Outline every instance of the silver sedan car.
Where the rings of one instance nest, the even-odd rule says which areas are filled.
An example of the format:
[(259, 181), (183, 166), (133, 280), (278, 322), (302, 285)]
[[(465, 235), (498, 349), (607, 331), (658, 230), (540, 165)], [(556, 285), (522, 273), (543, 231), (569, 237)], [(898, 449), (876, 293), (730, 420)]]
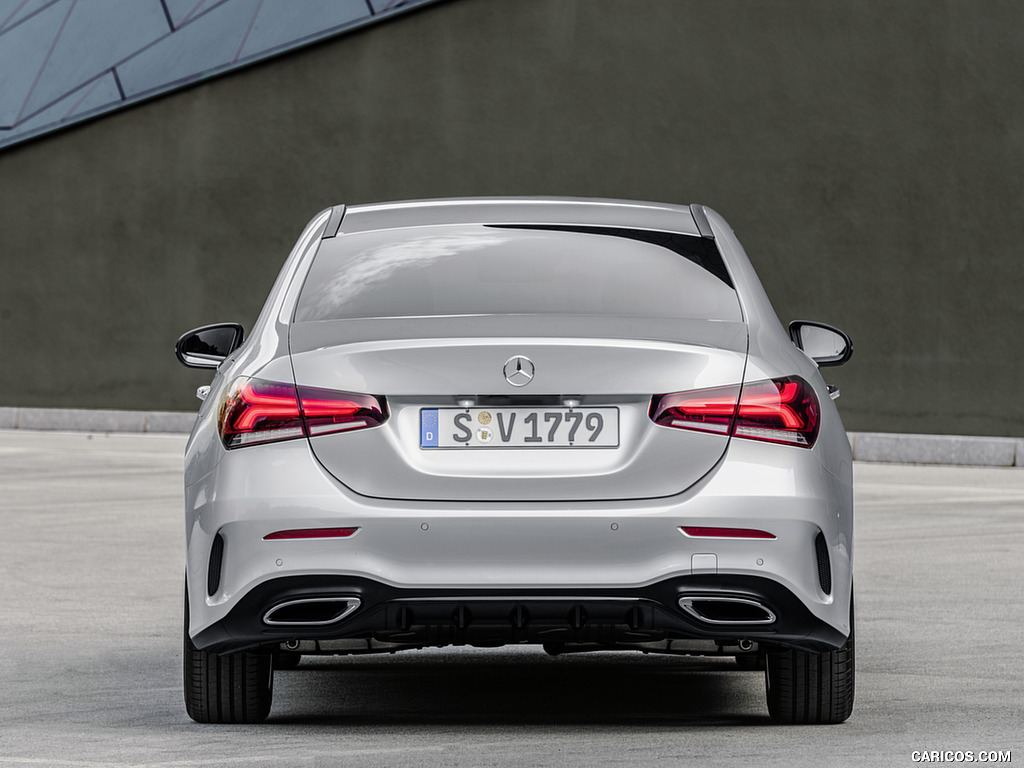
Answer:
[(784, 331), (739, 241), (723, 218), (707, 207), (593, 199), (489, 198), (336, 206), (317, 214), (298, 238), (248, 339), (234, 322), (201, 327), (180, 337), (175, 353), (186, 366), (215, 369), (185, 454), (186, 571), (184, 689), (187, 714), (200, 722), (255, 722), (269, 716), (275, 671), (295, 666), (303, 655), (383, 652), (455, 645), (534, 644), (553, 654), (593, 650), (736, 657), (738, 668), (764, 669), (770, 718), (783, 723), (839, 723), (851, 714), (854, 696), (852, 462), (847, 436), (818, 366), (842, 364), (853, 351), (848, 336), (822, 323), (794, 322)]

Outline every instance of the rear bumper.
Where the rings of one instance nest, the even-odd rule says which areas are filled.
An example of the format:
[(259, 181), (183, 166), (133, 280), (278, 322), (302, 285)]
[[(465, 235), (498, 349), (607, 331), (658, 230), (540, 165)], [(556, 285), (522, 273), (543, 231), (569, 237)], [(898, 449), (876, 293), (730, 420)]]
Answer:
[[(815, 451), (735, 440), (714, 470), (684, 493), (667, 498), (590, 502), (400, 502), (357, 496), (316, 463), (306, 441), (297, 440), (229, 452), (209, 474), (186, 488), (186, 522), (191, 636), (198, 646), (226, 652), (281, 640), (373, 636), (417, 626), (409, 644), (544, 642), (573, 630), (566, 642), (595, 642), (590, 633), (634, 633), (621, 602), (642, 612), (645, 627), (677, 637), (742, 638), (806, 647), (840, 645), (848, 630), (852, 571), (852, 486), (824, 469)], [(762, 599), (777, 619), (769, 626), (708, 626), (680, 607), (679, 597), (698, 589)], [(321, 627), (292, 628), (264, 623), (266, 612), (282, 601), (355, 596), (361, 605), (346, 618)], [(690, 538), (679, 529), (684, 526), (753, 528), (771, 531), (775, 539)], [(266, 540), (267, 535), (284, 529), (355, 527), (356, 535), (340, 539)], [(531, 615), (529, 625), (508, 630), (501, 624), (519, 605)], [(823, 589), (816, 544), (823, 541), (831, 584)], [(592, 619), (576, 628), (564, 617), (580, 605)], [(419, 618), (399, 623), (389, 611), (397, 601)], [(450, 619), (462, 606), (474, 620), (463, 630)]]
[[(753, 641), (818, 651), (840, 647), (846, 638), (840, 631), (813, 615), (792, 592), (767, 578), (727, 575), (677, 577), (639, 588), (601, 589), (450, 589), (400, 588), (363, 578), (326, 575), (280, 577), (262, 583), (240, 599), (225, 617), (192, 638), (197, 647), (220, 654), (293, 639), (318, 640), (361, 638), (412, 646), (474, 645), (493, 646), (515, 643), (635, 643), (680, 638)], [(268, 624), (264, 618), (281, 605), (303, 605), (303, 601), (344, 603), (345, 599), (358, 606), (342, 619), (326, 624)], [(739, 605), (751, 609), (741, 616), (722, 615), (699, 607)]]

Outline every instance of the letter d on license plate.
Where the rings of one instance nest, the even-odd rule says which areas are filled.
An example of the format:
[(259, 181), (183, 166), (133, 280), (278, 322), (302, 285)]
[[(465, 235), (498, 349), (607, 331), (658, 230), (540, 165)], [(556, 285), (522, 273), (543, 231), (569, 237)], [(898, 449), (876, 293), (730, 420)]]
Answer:
[(425, 409), (421, 411), (421, 447), (438, 447), (438, 411), (435, 409)]

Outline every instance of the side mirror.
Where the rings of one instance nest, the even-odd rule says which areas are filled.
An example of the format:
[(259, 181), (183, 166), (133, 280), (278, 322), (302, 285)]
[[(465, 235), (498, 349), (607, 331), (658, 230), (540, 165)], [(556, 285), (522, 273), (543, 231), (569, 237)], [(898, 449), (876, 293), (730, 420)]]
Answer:
[(842, 365), (849, 360), (853, 352), (852, 341), (846, 333), (837, 328), (821, 323), (810, 321), (795, 321), (789, 324), (789, 333), (793, 343), (815, 361), (821, 367)]
[(236, 323), (223, 323), (204, 326), (187, 332), (178, 339), (175, 346), (175, 353), (179, 361), (187, 367), (215, 369), (233, 352), (241, 345), (244, 333), (242, 326)]

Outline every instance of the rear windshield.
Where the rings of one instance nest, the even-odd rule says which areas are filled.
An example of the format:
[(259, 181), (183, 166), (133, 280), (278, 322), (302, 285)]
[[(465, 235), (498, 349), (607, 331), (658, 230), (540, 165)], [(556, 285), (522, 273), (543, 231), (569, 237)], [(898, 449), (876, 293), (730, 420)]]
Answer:
[(295, 315), (296, 323), (351, 318), (530, 314), (689, 318), (741, 321), (738, 298), (713, 241), (687, 235), (615, 228), (585, 227), (459, 225), (406, 228), (344, 234), (323, 241), (300, 294)]

